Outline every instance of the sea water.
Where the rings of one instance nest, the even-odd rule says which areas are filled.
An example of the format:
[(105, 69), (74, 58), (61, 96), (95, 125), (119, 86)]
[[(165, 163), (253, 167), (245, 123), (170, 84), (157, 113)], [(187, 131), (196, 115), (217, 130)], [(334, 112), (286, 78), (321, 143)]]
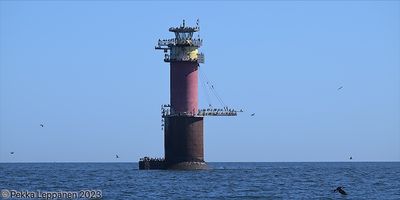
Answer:
[[(341, 163), (329, 162), (318, 163), (314, 162), (272, 163), (236, 163), (208, 163), (211, 169), (207, 170), (187, 171), (147, 170), (138, 170), (138, 163), (0, 163), (0, 190), (19, 192), (31, 192), (36, 193), (55, 192), (98, 192), (99, 196), (90, 196), (105, 199), (400, 199), (400, 162), (345, 162)], [(332, 191), (339, 186), (344, 186), (348, 195), (343, 195)], [(84, 199), (89, 196), (80, 196)], [(51, 195), (46, 197), (51, 199)]]

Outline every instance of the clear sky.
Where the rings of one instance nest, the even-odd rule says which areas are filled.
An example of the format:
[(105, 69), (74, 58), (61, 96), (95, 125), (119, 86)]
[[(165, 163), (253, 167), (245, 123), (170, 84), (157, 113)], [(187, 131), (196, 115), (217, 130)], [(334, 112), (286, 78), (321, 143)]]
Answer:
[[(0, 1), (0, 162), (49, 162), (58, 161), (95, 162), (136, 161), (143, 156), (163, 157), (163, 133), (161, 129), (160, 105), (169, 103), (169, 65), (163, 62), (163, 52), (154, 50), (157, 40), (174, 37), (167, 28), (180, 25), (183, 18), (191, 26), (199, 17), (205, 62), (200, 70), (207, 75), (226, 104), (247, 111), (237, 117), (210, 117), (205, 119), (205, 161), (347, 161), (350, 155), (357, 161), (400, 161), (400, 1), (336, 1), (328, 2), (306, 1), (205, 2), (79, 1)], [(201, 108), (208, 104), (203, 88), (199, 88)], [(217, 99), (213, 98), (211, 103), (218, 107)], [(121, 159), (115, 159), (117, 153)]]

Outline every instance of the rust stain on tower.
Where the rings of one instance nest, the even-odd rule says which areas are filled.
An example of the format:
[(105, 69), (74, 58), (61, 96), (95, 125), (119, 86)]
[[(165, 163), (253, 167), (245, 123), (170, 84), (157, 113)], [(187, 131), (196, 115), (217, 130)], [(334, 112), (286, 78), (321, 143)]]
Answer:
[(158, 50), (163, 50), (165, 54), (164, 61), (170, 64), (170, 103), (161, 107), (162, 112), (164, 136), (164, 158), (160, 159), (156, 159), (147, 157), (141, 158), (139, 162), (139, 169), (206, 169), (207, 166), (204, 160), (203, 133), (204, 116), (236, 116), (238, 111), (225, 107), (222, 109), (198, 109), (198, 80), (199, 64), (204, 62), (204, 55), (197, 50), (202, 44), (202, 39), (193, 37), (193, 33), (200, 31), (198, 20), (195, 27), (187, 27), (184, 20), (182, 25), (178, 27), (170, 27), (169, 31), (175, 33), (175, 38), (171, 39), (158, 40), (158, 45), (154, 48)]

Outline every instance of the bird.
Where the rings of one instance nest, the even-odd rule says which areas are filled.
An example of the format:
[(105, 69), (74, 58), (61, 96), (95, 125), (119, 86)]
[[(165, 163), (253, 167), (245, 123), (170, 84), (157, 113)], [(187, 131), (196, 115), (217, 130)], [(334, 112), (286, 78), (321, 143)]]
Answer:
[(353, 159), (351, 155), (349, 158), (349, 160), (352, 160)]
[(251, 116), (255, 116), (255, 113), (252, 113)]
[(39, 125), (42, 127), (44, 127), (44, 125), (42, 124)]
[(119, 157), (117, 154), (116, 156), (117, 160)]
[(344, 86), (340, 86), (337, 90), (341, 90), (343, 87)]
[(343, 189), (345, 188), (342, 186), (337, 187), (334, 191), (334, 192), (338, 192), (343, 195), (347, 195), (347, 194)]
[(10, 154), (14, 154), (14, 152), (10, 152)]

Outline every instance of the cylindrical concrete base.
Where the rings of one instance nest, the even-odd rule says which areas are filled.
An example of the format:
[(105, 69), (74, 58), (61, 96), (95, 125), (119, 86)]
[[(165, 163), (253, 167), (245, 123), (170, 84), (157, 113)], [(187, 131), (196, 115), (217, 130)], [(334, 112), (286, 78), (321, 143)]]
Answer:
[(204, 161), (203, 138), (203, 117), (185, 116), (170, 116), (165, 118), (165, 127), (164, 136), (165, 160), (167, 168), (177, 168), (184, 169), (186, 168), (191, 169), (204, 168), (206, 165)]

